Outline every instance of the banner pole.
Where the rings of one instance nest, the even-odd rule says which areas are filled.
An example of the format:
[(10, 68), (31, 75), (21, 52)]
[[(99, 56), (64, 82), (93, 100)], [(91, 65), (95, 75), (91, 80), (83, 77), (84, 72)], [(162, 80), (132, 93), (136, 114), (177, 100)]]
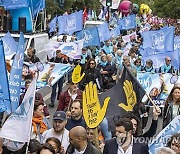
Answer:
[(98, 128), (97, 127), (93, 129), (93, 135), (95, 143), (96, 148), (99, 149), (99, 141), (98, 136), (99, 136), (98, 132)]
[(153, 100), (152, 99), (148, 94), (149, 93), (145, 93), (145, 94), (148, 98), (155, 108), (157, 107)]

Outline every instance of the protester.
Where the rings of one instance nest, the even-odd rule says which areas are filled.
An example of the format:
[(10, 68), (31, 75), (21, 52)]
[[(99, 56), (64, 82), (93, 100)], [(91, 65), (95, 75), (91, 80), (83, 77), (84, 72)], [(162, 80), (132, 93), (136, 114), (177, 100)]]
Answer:
[(115, 85), (113, 80), (112, 76), (114, 72), (113, 68), (112, 68), (110, 63), (108, 62), (105, 54), (101, 56), (101, 61), (98, 65), (97, 67), (100, 71), (100, 73), (102, 77), (103, 87), (104, 91), (105, 89), (109, 89), (111, 88)]
[[(49, 111), (46, 104), (45, 104), (42, 96), (40, 92), (35, 92), (35, 101), (40, 101), (44, 103), (44, 108), (43, 109), (45, 117), (48, 118), (50, 117)], [(23, 92), (20, 96), (19, 104), (20, 106), (22, 102), (26, 92), (30, 85), (31, 81), (32, 80), (26, 80), (25, 83), (25, 89), (24, 94)]]
[(143, 64), (142, 66), (141, 58), (137, 58), (134, 62), (135, 68), (137, 73), (138, 72), (142, 72), (143, 70)]
[(29, 143), (28, 150), (28, 154), (34, 154), (35, 153), (36, 154), (39, 149), (40, 147), (41, 149), (41, 143), (35, 139), (31, 139)]
[(40, 148), (37, 153), (38, 154), (56, 154), (55, 151), (51, 145), (47, 143), (44, 143)]
[(116, 138), (111, 139), (107, 141), (106, 141), (104, 149), (103, 154), (116, 154), (114, 153), (121, 154), (127, 153), (132, 154), (148, 154), (148, 145), (144, 143), (140, 143), (136, 140), (133, 140), (133, 125), (130, 119), (126, 118), (123, 118), (119, 119), (118, 123), (116, 123)]
[(147, 72), (156, 73), (156, 71), (153, 67), (153, 61), (150, 59), (146, 61), (146, 65), (144, 66), (143, 71)]
[(111, 54), (113, 52), (113, 48), (110, 44), (110, 41), (105, 41), (105, 46), (104, 44), (103, 48), (105, 52), (105, 54)]
[(77, 126), (73, 128), (70, 131), (69, 135), (70, 141), (70, 145), (67, 150), (67, 154), (79, 154), (77, 153), (86, 154), (101, 154), (101, 152), (97, 149), (96, 148), (96, 147), (91, 144), (88, 140), (85, 128), (84, 128), (81, 126)]
[[(61, 77), (52, 87), (51, 100), (51, 104), (49, 104), (50, 107), (54, 107), (54, 104), (56, 96), (56, 91), (58, 85), (58, 89), (57, 100), (59, 100), (59, 96), (62, 91), (63, 84), (64, 78), (65, 77)], [(62, 55), (61, 50), (56, 50), (56, 57), (52, 57), (54, 58), (50, 59), (50, 62), (58, 63), (62, 63), (67, 64), (68, 62), (68, 57), (67, 57), (64, 55)]]
[(82, 93), (78, 88), (78, 84), (72, 82), (72, 78), (69, 78), (68, 81), (67, 86), (68, 84), (68, 89), (60, 94), (59, 98), (59, 102), (57, 110), (60, 111), (69, 111), (70, 105), (72, 102), (73, 101), (76, 99), (81, 99), (82, 97)]
[(85, 70), (85, 75), (82, 80), (80, 84), (81, 85), (81, 89), (84, 90), (86, 84), (87, 84), (92, 81), (92, 82), (97, 84), (98, 85), (98, 89), (102, 90), (100, 89), (103, 87), (102, 83), (102, 79), (101, 75), (99, 71), (96, 67), (96, 63), (94, 59), (89, 59), (89, 60), (86, 65)]
[(47, 139), (46, 142), (47, 143), (51, 145), (55, 151), (56, 154), (65, 154), (65, 152), (63, 148), (62, 146), (61, 148), (61, 143), (58, 139), (54, 137), (51, 137)]
[(67, 120), (66, 113), (63, 111), (56, 111), (53, 116), (53, 128), (50, 129), (46, 131), (42, 134), (42, 143), (45, 143), (48, 138), (53, 137), (57, 138), (61, 143), (64, 150), (66, 151), (69, 144), (69, 131), (65, 128), (66, 122), (67, 124)]
[(165, 57), (165, 64), (160, 67), (159, 69), (159, 73), (173, 73), (171, 74), (175, 73), (174, 66), (172, 66), (170, 57)]
[(157, 150), (156, 154), (178, 154), (176, 152), (171, 149), (167, 147), (163, 147), (161, 148), (158, 150)]
[(44, 111), (43, 113), (44, 103), (41, 101), (35, 101), (34, 106), (33, 116), (32, 121), (32, 128), (31, 139), (35, 139), (39, 141), (43, 140), (42, 139), (42, 136), (43, 132), (49, 129), (50, 128), (48, 120), (44, 117)]
[(175, 134), (171, 136), (170, 140), (168, 140), (167, 147), (168, 147), (175, 151), (177, 153), (175, 154), (179, 154), (180, 152), (180, 134)]
[(178, 115), (180, 114), (180, 110), (179, 106), (180, 100), (180, 86), (178, 85), (176, 86), (174, 86), (169, 95), (166, 101), (165, 102), (164, 112), (163, 117), (163, 127), (167, 126), (173, 119), (174, 118)]
[(70, 118), (68, 118), (67, 122), (66, 129), (70, 131), (73, 127), (80, 126), (81, 126), (85, 128), (86, 128), (86, 124), (82, 114), (82, 100), (78, 99), (77, 99), (73, 101), (70, 106), (70, 110), (71, 114), (70, 113)]
[(31, 63), (30, 64), (38, 62), (40, 62), (40, 60), (35, 54), (35, 49), (31, 47), (28, 49), (27, 50), (27, 56), (25, 53), (24, 57), (24, 61), (27, 62)]

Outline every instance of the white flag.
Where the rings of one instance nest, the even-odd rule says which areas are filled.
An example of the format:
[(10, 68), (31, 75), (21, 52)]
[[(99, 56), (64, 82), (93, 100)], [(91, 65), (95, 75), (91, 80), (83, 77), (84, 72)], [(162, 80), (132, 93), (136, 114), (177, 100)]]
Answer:
[(35, 94), (36, 86), (36, 76), (31, 83), (25, 95), (22, 103), (16, 110), (7, 120), (0, 131), (0, 137), (3, 138), (18, 142), (27, 142), (30, 140), (31, 128), (32, 124), (32, 120), (34, 105)]

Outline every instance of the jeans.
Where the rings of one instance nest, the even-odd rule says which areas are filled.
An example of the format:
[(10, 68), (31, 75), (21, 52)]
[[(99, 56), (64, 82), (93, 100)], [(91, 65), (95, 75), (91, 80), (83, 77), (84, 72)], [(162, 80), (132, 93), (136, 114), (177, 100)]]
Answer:
[(106, 118), (104, 118), (102, 122), (100, 124), (100, 128), (105, 140), (105, 141), (111, 139), (112, 138), (112, 134), (111, 133), (108, 129), (108, 122)]
[(59, 96), (62, 91), (63, 84), (64, 78), (63, 76), (62, 78), (58, 79), (60, 80), (56, 82), (52, 87), (51, 100), (52, 103), (56, 102), (55, 101), (56, 95), (56, 91), (58, 85), (58, 91), (57, 100), (59, 100)]

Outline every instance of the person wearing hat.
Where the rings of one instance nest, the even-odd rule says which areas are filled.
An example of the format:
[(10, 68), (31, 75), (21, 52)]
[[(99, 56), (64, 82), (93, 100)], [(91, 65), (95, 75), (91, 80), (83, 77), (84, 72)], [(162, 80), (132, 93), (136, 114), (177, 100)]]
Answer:
[(59, 97), (59, 102), (57, 110), (58, 111), (62, 110), (61, 111), (69, 110), (69, 107), (72, 101), (76, 99), (81, 99), (82, 97), (82, 91), (78, 89), (78, 84), (72, 82), (72, 78), (69, 78), (68, 81), (67, 86), (68, 84), (68, 89), (60, 94)]
[(153, 61), (150, 59), (146, 61), (146, 64), (144, 68), (143, 67), (143, 71), (147, 72), (156, 73), (156, 71), (153, 67)]
[(69, 145), (69, 132), (65, 127), (65, 126), (67, 122), (67, 117), (65, 112), (63, 111), (56, 111), (53, 116), (53, 128), (50, 129), (46, 131), (42, 134), (42, 141), (40, 142), (45, 143), (48, 138), (53, 137), (58, 138), (61, 143), (65, 151), (66, 151), (66, 150)]

